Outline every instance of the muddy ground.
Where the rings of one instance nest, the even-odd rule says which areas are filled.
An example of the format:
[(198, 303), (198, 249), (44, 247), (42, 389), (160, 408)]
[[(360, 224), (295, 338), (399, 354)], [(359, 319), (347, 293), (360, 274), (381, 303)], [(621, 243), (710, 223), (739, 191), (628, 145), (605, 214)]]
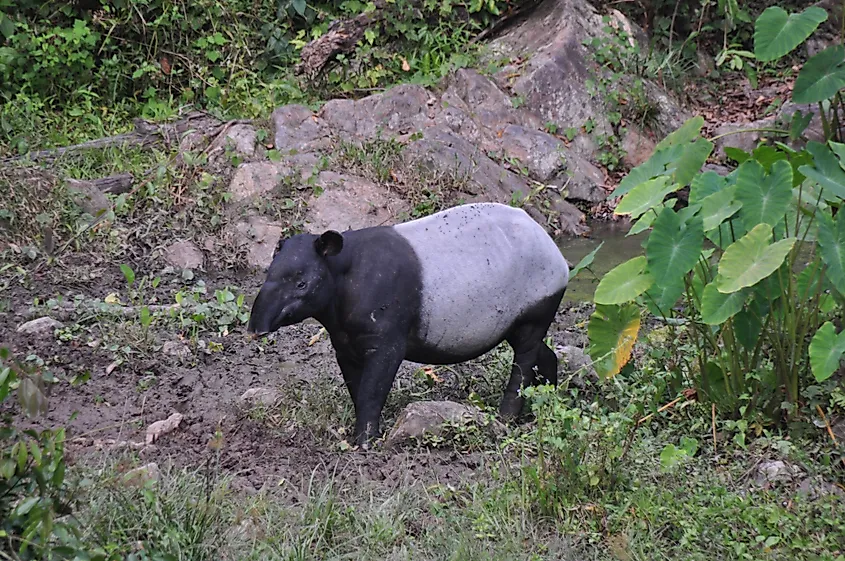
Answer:
[[(173, 462), (178, 466), (200, 466), (218, 454), (216, 432), (221, 431), (220, 467), (234, 478), (234, 486), (249, 492), (284, 481), (306, 480), (315, 471), (334, 472), (349, 484), (364, 478), (391, 487), (415, 481), (451, 483), (473, 478), (485, 459), (483, 452), (446, 447), (438, 450), (413, 445), (362, 452), (345, 446), (354, 421), (351, 404), (326, 335), (309, 345), (321, 326), (313, 321), (285, 328), (265, 340), (250, 340), (242, 323), (225, 335), (206, 331), (194, 339), (162, 317), (154, 319), (147, 342), (139, 342), (138, 318), (114, 318), (90, 312), (79, 315), (51, 314), (62, 319), (65, 328), (33, 336), (15, 331), (27, 319), (46, 314), (31, 311), (34, 299), (44, 302), (52, 298), (102, 300), (114, 292), (125, 302), (129, 290), (117, 263), (76, 255), (33, 274), (26, 283), (9, 285), (4, 296), (7, 313), (0, 316), (4, 342), (20, 360), (40, 365), (56, 379), (47, 386), (49, 413), (35, 423), (39, 427), (66, 426), (72, 461), (96, 461), (105, 452), (126, 452), (138, 462)], [(420, 364), (403, 363), (383, 416), (383, 431), (388, 431), (404, 405), (414, 400), (447, 399), (467, 403), (472, 391), (489, 407), (496, 408), (510, 365), (509, 349), (505, 345), (470, 363), (435, 369), (436, 382), (419, 374)], [(147, 305), (172, 304), (177, 291), (203, 280), (210, 290), (236, 286), (244, 295), (247, 310), (263, 279), (263, 274), (198, 274), (189, 282), (176, 273), (161, 274), (161, 284), (144, 292)], [(549, 334), (555, 344), (585, 347), (587, 308), (566, 299)], [(184, 415), (180, 428), (149, 445), (144, 445), (146, 427), (175, 413)], [(260, 387), (277, 389), (279, 398), (270, 406), (244, 405), (239, 398), (247, 389)], [(165, 343), (178, 343), (186, 356), (169, 356), (162, 348)], [(566, 365), (561, 364), (561, 378), (566, 378)], [(139, 280), (146, 271), (135, 271)]]

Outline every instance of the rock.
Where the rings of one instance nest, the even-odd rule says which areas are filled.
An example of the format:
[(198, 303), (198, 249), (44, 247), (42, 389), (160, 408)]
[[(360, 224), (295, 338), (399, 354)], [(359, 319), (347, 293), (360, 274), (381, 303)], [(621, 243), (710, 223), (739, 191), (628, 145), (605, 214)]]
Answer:
[(540, 115), (543, 120), (552, 122), (562, 129), (582, 126), (591, 117), (600, 133), (609, 134), (612, 130), (606, 118), (602, 101), (597, 97), (591, 96), (586, 85), (592, 78), (588, 70), (587, 50), (582, 41), (599, 35), (604, 26), (601, 17), (589, 3), (577, 0), (559, 0), (543, 3), (522, 22), (515, 25), (490, 44), (491, 55), (518, 57), (530, 52), (530, 57), (522, 66), (504, 69), (502, 73), (509, 75), (518, 74), (510, 84), (511, 91), (525, 99), (526, 107)]
[(605, 187), (605, 176), (602, 171), (576, 152), (568, 152), (567, 171), (555, 179), (555, 183), (566, 190), (565, 198), (569, 200), (577, 200), (595, 203), (605, 200), (609, 192)]
[(164, 258), (165, 262), (174, 267), (182, 269), (197, 269), (202, 267), (204, 260), (203, 252), (191, 241), (180, 241), (170, 245), (165, 251)]
[(629, 126), (625, 134), (622, 139), (622, 147), (625, 152), (623, 161), (628, 167), (633, 168), (639, 166), (650, 158), (656, 147), (656, 143), (642, 132), (633, 126)]
[(255, 130), (251, 125), (245, 124), (239, 124), (231, 127), (227, 132), (224, 143), (233, 148), (235, 152), (247, 156), (253, 156), (255, 152), (255, 147), (257, 140), (257, 134)]
[(758, 485), (762, 485), (778, 483), (790, 483), (800, 477), (803, 473), (799, 468), (792, 466), (781, 460), (768, 460), (760, 463), (757, 467), (754, 479)]
[(360, 100), (338, 99), (329, 100), (317, 114), (331, 129), (335, 134), (339, 133), (345, 139), (352, 137), (359, 139), (372, 139), (382, 132), (384, 137), (393, 137), (418, 131), (431, 122), (434, 116), (435, 97), (423, 87), (410, 84), (402, 84), (391, 88), (385, 92), (368, 96)]
[(42, 335), (52, 334), (53, 330), (64, 327), (63, 323), (50, 317), (43, 317), (28, 321), (18, 327), (16, 331), (21, 334)]
[(239, 165), (232, 179), (229, 188), (233, 201), (240, 201), (270, 192), (278, 185), (285, 172), (286, 168), (280, 164), (269, 162), (251, 162)]
[(667, 136), (682, 126), (686, 121), (694, 116), (681, 107), (680, 103), (671, 95), (655, 83), (646, 79), (642, 80), (648, 102), (652, 104), (654, 108), (654, 118), (649, 127), (660, 139)]
[(183, 419), (183, 415), (179, 413), (175, 413), (166, 419), (154, 422), (146, 429), (146, 444), (149, 445), (155, 442), (164, 435), (174, 431), (178, 428)]
[(239, 400), (242, 404), (257, 405), (272, 406), (280, 396), (277, 391), (271, 388), (250, 388), (240, 396)]
[(572, 346), (557, 346), (556, 351), (560, 360), (561, 370), (563, 375), (574, 375), (573, 379), (577, 379), (576, 385), (583, 386), (586, 380), (597, 380), (597, 374), (593, 365), (592, 359), (582, 349)]
[(501, 135), (501, 146), (507, 157), (516, 159), (526, 167), (530, 177), (543, 183), (549, 183), (567, 170), (570, 158), (569, 151), (562, 141), (550, 135), (540, 131), (527, 129), (518, 125), (507, 125)]
[[(392, 446), (412, 438), (419, 438), (425, 433), (436, 435), (441, 434), (445, 423), (455, 423), (461, 425), (465, 425), (469, 423), (485, 423), (485, 416), (477, 408), (449, 401), (423, 401), (411, 403), (403, 410), (386, 440), (387, 446)], [(494, 421), (494, 428), (502, 428), (501, 422)]]
[(472, 195), (480, 195), (474, 200), (466, 200), (472, 202), (484, 200), (509, 203), (514, 192), (520, 191), (524, 196), (531, 191), (526, 180), (503, 168), (493, 161), (477, 147), (462, 137), (443, 126), (436, 126), (425, 130), (423, 138), (409, 144), (402, 153), (409, 165), (419, 165), (433, 173), (453, 174), (470, 178), (469, 184), (464, 188)]
[(190, 349), (183, 343), (176, 341), (166, 341), (162, 347), (162, 353), (168, 356), (180, 358), (188, 358), (191, 354)]
[(284, 154), (289, 154), (297, 152), (314, 152), (329, 149), (331, 145), (330, 129), (306, 107), (302, 105), (292, 104), (278, 108), (274, 111), (271, 117), (275, 129), (274, 144), (276, 149)]
[(271, 263), (274, 252), (282, 232), (282, 224), (260, 216), (251, 215), (230, 227), (230, 232), (237, 241), (245, 246), (247, 253), (246, 260), (251, 267), (266, 268)]
[(580, 236), (588, 232), (589, 228), (586, 224), (586, 217), (579, 209), (572, 204), (562, 199), (557, 198), (552, 202), (554, 210), (558, 215), (559, 227), (562, 233), (573, 236)]
[[(824, 143), (825, 137), (821, 118), (818, 112), (818, 107), (808, 104), (797, 104), (787, 100), (780, 109), (777, 120), (781, 128), (789, 129), (795, 113), (800, 110), (803, 116), (813, 114), (808, 126), (804, 130), (803, 135), (809, 141), (814, 141)], [(803, 144), (798, 142), (788, 142), (791, 146), (796, 148)]]
[(97, 219), (103, 212), (110, 210), (112, 206), (110, 201), (104, 193), (94, 186), (83, 182), (69, 180), (66, 184), (72, 199), (84, 212)]
[(161, 474), (158, 466), (154, 461), (145, 465), (130, 470), (123, 475), (123, 482), (128, 485), (140, 487), (146, 486), (149, 483), (157, 483), (160, 479)]
[(834, 484), (826, 481), (820, 476), (814, 477), (808, 477), (801, 481), (798, 487), (797, 492), (798, 496), (811, 500), (815, 500), (821, 497), (829, 495), (836, 495), (845, 499), (845, 490)]
[(401, 214), (409, 212), (410, 208), (405, 201), (393, 194), (387, 189), (364, 178), (327, 171), (322, 171), (318, 177), (317, 184), (324, 189), (320, 196), (312, 195), (308, 202), (307, 231), (311, 233), (321, 233), (329, 229), (342, 232), (348, 229), (356, 229), (374, 226), (395, 224)]

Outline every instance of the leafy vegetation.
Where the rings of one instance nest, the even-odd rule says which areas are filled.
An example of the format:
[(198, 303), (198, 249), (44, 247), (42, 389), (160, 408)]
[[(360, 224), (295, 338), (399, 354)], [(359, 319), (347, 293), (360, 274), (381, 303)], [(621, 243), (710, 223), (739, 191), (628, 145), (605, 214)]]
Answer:
[[(798, 405), (810, 391), (819, 396), (818, 388), (834, 373), (844, 353), (833, 323), (841, 317), (845, 288), (840, 275), (841, 215), (844, 193), (840, 159), (845, 147), (832, 138), (827, 143), (809, 142), (804, 150), (794, 150), (783, 144), (759, 147), (750, 154), (735, 149), (729, 153), (740, 165), (726, 177), (699, 171), (713, 150), (713, 143), (700, 135), (703, 118), (695, 117), (661, 142), (649, 160), (631, 172), (611, 195), (622, 197), (614, 213), (638, 220), (631, 231), (648, 231), (644, 254), (622, 264), (605, 276), (595, 290), (596, 312), (591, 321), (591, 348), (605, 377), (617, 374), (631, 354), (617, 351), (636, 334), (641, 307), (673, 325), (675, 345), (691, 344), (695, 350), (694, 359), (677, 364), (677, 376), (691, 383), (701, 397), (713, 401), (724, 414), (736, 414), (744, 421), (760, 412), (771, 418), (798, 419)], [(768, 8), (756, 22), (755, 49), (761, 62), (771, 61), (797, 48), (827, 16), (815, 7), (789, 17), (781, 8)], [(830, 78), (810, 62), (830, 56), (840, 47), (835, 45), (811, 58), (799, 73), (792, 99), (803, 100), (807, 90), (796, 85), (825, 82)], [(689, 205), (676, 212), (663, 198), (689, 185)], [(783, 134), (797, 138), (808, 123), (804, 120)], [(608, 316), (626, 318), (611, 323)]]

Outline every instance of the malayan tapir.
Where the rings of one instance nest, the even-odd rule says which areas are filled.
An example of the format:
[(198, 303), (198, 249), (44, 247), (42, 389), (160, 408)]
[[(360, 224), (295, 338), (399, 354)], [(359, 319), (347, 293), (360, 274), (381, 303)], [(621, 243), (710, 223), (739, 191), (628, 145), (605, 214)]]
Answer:
[(356, 412), (355, 443), (365, 449), (379, 433), (380, 415), (402, 360), (440, 365), (464, 362), (483, 355), (506, 339), (515, 352), (512, 369), (499, 410), (505, 420), (520, 414), (524, 401), (518, 390), (535, 383), (534, 367), (545, 382), (557, 385), (558, 359), (543, 340), (557, 312), (570, 276), (566, 259), (548, 233), (523, 210), (496, 203), (475, 203), (461, 205), (399, 225), (370, 227), (341, 233), (329, 229), (320, 235), (302, 233), (280, 241), (263, 284), (253, 304), (247, 330), (256, 337), (314, 317), (328, 333)]

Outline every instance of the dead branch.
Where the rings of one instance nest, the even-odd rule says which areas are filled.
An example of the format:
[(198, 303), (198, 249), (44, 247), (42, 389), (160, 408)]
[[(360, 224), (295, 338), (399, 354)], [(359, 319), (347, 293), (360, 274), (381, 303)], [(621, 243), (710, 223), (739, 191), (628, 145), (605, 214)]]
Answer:
[[(34, 319), (47, 316), (60, 321), (66, 321), (82, 315), (102, 314), (127, 318), (139, 315), (143, 306), (125, 306), (113, 304), (83, 302), (76, 304), (62, 304), (52, 309), (31, 308), (17, 312), (17, 316), (25, 320)], [(169, 305), (150, 305), (146, 306), (151, 313), (160, 313), (180, 309), (180, 304), (171, 304)]]
[(130, 191), (134, 182), (134, 176), (129, 173), (123, 173), (96, 179), (89, 180), (67, 179), (65, 180), (68, 187), (74, 190), (78, 190), (94, 189), (103, 192), (117, 195), (127, 193)]
[[(375, 7), (372, 11), (363, 13), (350, 19), (333, 21), (325, 34), (313, 40), (303, 47), (301, 54), (301, 60), (294, 68), (295, 74), (304, 74), (311, 79), (318, 74), (332, 58), (339, 54), (344, 54), (352, 52), (360, 40), (364, 38), (365, 31), (372, 26), (378, 25), (386, 17), (385, 10), (390, 3), (386, 0), (376, 0), (374, 3)], [(411, 7), (416, 8), (421, 0), (410, 0)]]
[(51, 161), (66, 155), (93, 149), (100, 149), (118, 146), (124, 147), (137, 146), (144, 148), (161, 143), (171, 143), (178, 140), (185, 134), (193, 131), (202, 132), (215, 128), (220, 125), (220, 121), (205, 112), (192, 112), (186, 118), (170, 123), (155, 124), (141, 119), (134, 119), (134, 125), (135, 129), (131, 132), (89, 141), (80, 144), (28, 153), (21, 156), (11, 157), (0, 160), (0, 164), (9, 163), (22, 160), (41, 161)]

